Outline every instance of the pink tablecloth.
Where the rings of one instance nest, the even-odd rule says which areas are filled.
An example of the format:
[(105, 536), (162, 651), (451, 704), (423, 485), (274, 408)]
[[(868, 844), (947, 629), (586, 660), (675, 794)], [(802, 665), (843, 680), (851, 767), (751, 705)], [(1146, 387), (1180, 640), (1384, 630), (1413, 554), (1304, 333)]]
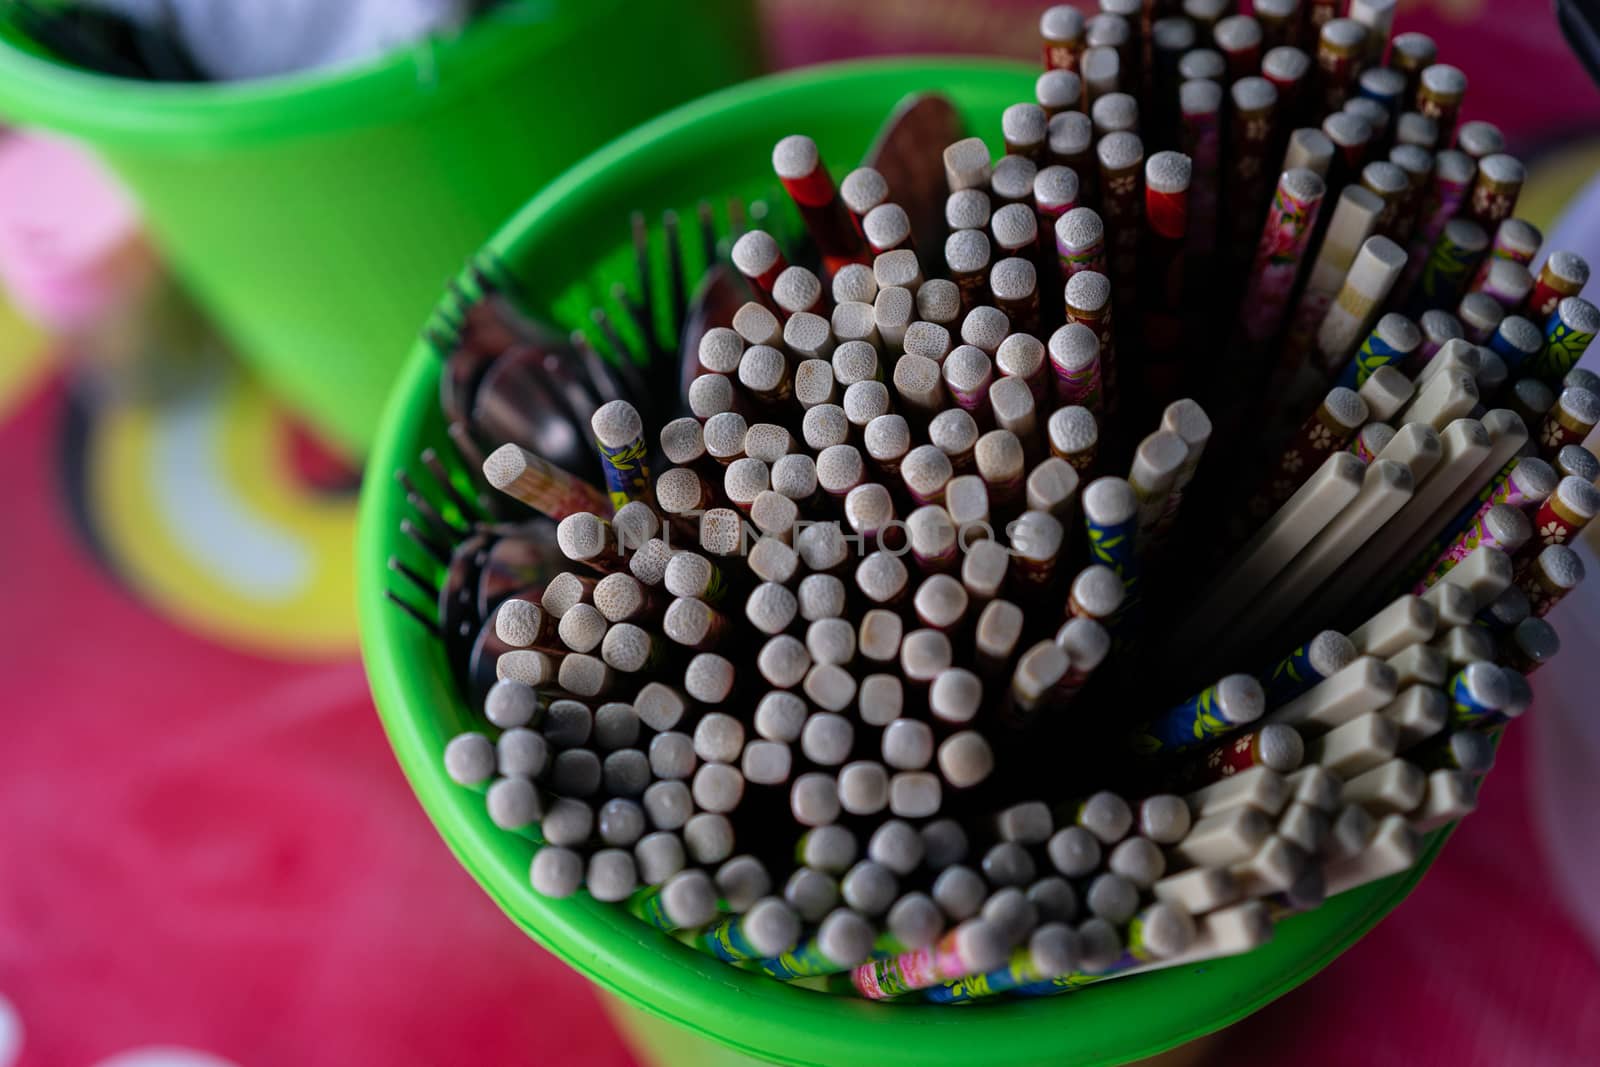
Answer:
[[(77, 1067), (150, 1045), (201, 1050), (241, 1065), (505, 1063), (621, 1065), (631, 1062), (586, 986), (519, 934), (453, 861), (411, 795), (381, 734), (359, 662), (352, 655), (319, 665), (277, 662), (226, 649), (155, 616), (111, 579), (79, 540), (58, 493), (63, 392), (50, 385), (0, 429), (0, 453), (7, 456), (9, 504), (0, 531), (0, 674), (7, 682), (0, 751), (0, 1067), (10, 1067), (8, 1032), (20, 1024), (21, 1065)], [(202, 1067), (184, 1060), (152, 1061), (143, 1067)]]
[[(180, 625), (128, 592), (80, 536), (70, 456), (63, 389), (54, 383), (37, 390), (0, 424), (8, 481), (0, 533), (0, 674), (6, 684), (0, 764), (0, 1067), (188, 1067), (533, 1063), (617, 1067), (633, 1062), (587, 986), (517, 932), (455, 864), (425, 820), (387, 750), (353, 654), (311, 663), (254, 656)], [(1464, 825), (1421, 888), (1369, 937), (1315, 980), (1227, 1034), (1216, 1061), (1233, 1065), (1593, 1065), (1600, 1047), (1600, 969), (1558, 907), (1529, 813), (1527, 756), (1532, 723), (1511, 732), (1481, 810)], [(1407, 11), (1402, 27), (1425, 26), (1473, 75), (1475, 93), (1493, 85), (1508, 95), (1475, 115), (1497, 119), (1522, 145), (1600, 113), (1599, 100), (1559, 42), (1542, 0), (1509, 0)], [(968, 17), (976, 3), (917, 4), (784, 0), (771, 4), (786, 34), (776, 56), (790, 62), (901, 44), (929, 49), (982, 48), (991, 19)], [(1010, 4), (1007, 19), (1030, 18), (1037, 4)]]

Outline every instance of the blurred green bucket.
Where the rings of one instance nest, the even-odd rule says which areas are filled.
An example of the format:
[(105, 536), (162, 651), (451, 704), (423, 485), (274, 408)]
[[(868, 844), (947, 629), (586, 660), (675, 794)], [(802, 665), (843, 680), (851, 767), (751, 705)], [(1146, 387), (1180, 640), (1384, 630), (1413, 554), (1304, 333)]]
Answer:
[[(1405, 898), (1443, 843), (1444, 830), (1432, 835), (1422, 861), (1410, 871), (1339, 896), (1314, 911), (1280, 922), (1270, 943), (1246, 955), (1091, 986), (1067, 996), (951, 1006), (874, 1003), (819, 993), (732, 967), (648, 928), (621, 908), (579, 894), (559, 901), (542, 897), (528, 883), (533, 844), (494, 827), (480, 793), (455, 785), (442, 770), (442, 749), (459, 730), (489, 728), (455, 685), (442, 641), (385, 600), (392, 556), (429, 575), (440, 569), (400, 532), (399, 522), (413, 513), (391, 472), (404, 468), (420, 478), (419, 452), (427, 446), (449, 450), (437, 399), (441, 360), (428, 347), (415, 344), (388, 406), (362, 495), (357, 548), (358, 609), (364, 662), (383, 727), (418, 798), (458, 860), (517, 925), (616, 999), (612, 1014), (644, 1056), (661, 1067), (725, 1067), (756, 1062), (822, 1067), (1087, 1067), (1136, 1061), (1212, 1033), (1283, 995), (1322, 969)], [(832, 65), (759, 80), (709, 96), (650, 122), (589, 157), (553, 183), (494, 236), (486, 248), (524, 285), (534, 312), (568, 329), (577, 327), (612, 282), (628, 282), (634, 261), (625, 218), (630, 209), (692, 217), (701, 198), (754, 200), (774, 191), (770, 146), (789, 132), (810, 133), (837, 177), (857, 164), (885, 117), (908, 92), (934, 89), (948, 94), (973, 130), (998, 148), (1000, 111), (1031, 94), (1035, 70), (1015, 64), (964, 60), (900, 60)]]
[(761, 61), (752, 0), (583, 0), (508, 0), (454, 36), (432, 39), (360, 67), (231, 84), (159, 84), (106, 77), (63, 66), (0, 29), (0, 117), (78, 137), (92, 146), (134, 191), (165, 254), (245, 355), (289, 404), (354, 455), (369, 448), (401, 359), (444, 282), (503, 220), (565, 166), (627, 127), (675, 103), (753, 74)]

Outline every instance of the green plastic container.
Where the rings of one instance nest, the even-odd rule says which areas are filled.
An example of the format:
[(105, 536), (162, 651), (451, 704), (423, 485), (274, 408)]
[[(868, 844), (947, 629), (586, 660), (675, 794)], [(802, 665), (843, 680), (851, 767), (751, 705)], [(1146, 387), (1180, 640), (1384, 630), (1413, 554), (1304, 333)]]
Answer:
[[(475, 722), (452, 681), (440, 644), (384, 600), (389, 555), (427, 565), (397, 531), (407, 506), (389, 471), (414, 465), (420, 447), (443, 440), (436, 395), (439, 360), (416, 346), (386, 412), (361, 502), (357, 565), (363, 654), (380, 716), (417, 795), (458, 859), (518, 925), (625, 1005), (673, 1021), (689, 1038), (663, 1045), (657, 1025), (634, 1036), (664, 1063), (730, 1063), (724, 1050), (704, 1056), (703, 1038), (760, 1060), (800, 1065), (914, 1067), (1120, 1063), (1146, 1057), (1221, 1028), (1284, 994), (1325, 966), (1403, 899), (1425, 867), (1338, 898), (1315, 912), (1283, 922), (1271, 943), (1248, 956), (1110, 982), (1057, 998), (956, 1007), (874, 1004), (812, 992), (739, 971), (657, 934), (618, 909), (581, 896), (555, 902), (536, 895), (527, 883), (532, 844), (493, 827), (479, 794), (451, 783), (441, 771), (441, 750), (450, 736)], [(626, 280), (631, 258), (620, 223), (615, 244), (592, 248), (578, 234), (632, 207), (686, 211), (703, 195), (757, 195), (771, 187), (769, 148), (780, 135), (811, 132), (836, 173), (852, 167), (893, 105), (911, 90), (938, 89), (955, 98), (974, 130), (996, 142), (1002, 107), (1030, 95), (1034, 72), (1018, 65), (951, 60), (871, 62), (829, 66), (761, 80), (721, 92), (660, 117), (594, 154), (545, 190), (489, 242), (537, 297), (539, 311), (569, 327), (578, 323), (597, 280)], [(1429, 845), (1429, 862), (1443, 841), (1441, 833)]]
[(355, 455), (366, 453), (404, 353), (444, 282), (505, 218), (565, 167), (619, 132), (667, 107), (757, 72), (760, 58), (752, 0), (510, 0), (454, 37), (431, 40), (361, 67), (241, 83), (194, 85), (150, 84), (89, 74), (31, 54), (28, 43), (0, 36), (0, 115), (8, 121), (60, 130), (92, 145), (132, 189), (165, 253), (242, 351), (286, 401)]

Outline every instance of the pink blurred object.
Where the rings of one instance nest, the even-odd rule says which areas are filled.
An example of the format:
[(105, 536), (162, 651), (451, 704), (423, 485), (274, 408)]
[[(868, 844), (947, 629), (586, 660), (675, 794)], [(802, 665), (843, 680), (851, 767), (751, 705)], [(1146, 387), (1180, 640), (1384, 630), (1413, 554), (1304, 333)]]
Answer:
[[(1462, 117), (1492, 121), (1506, 132), (1514, 152), (1546, 139), (1569, 139), (1575, 132), (1593, 130), (1600, 119), (1600, 94), (1561, 36), (1548, 0), (1402, 0), (1395, 32), (1419, 31), (1435, 38), (1441, 58), (1468, 71), (1470, 81)], [(852, 56), (934, 52), (1007, 55), (1033, 63), (1039, 63), (1037, 19), (1050, 0), (895, 0), (870, 4), (854, 0), (764, 0), (763, 9), (770, 31), (768, 51), (776, 67), (785, 68)], [(1098, 10), (1097, 0), (1067, 0), (1086, 14)], [(1164, 7), (1178, 9), (1175, 0)]]
[(80, 148), (65, 141), (18, 132), (0, 139), (0, 278), (18, 311), (50, 331), (68, 334), (79, 332), (100, 319), (134, 293), (143, 291), (150, 278), (159, 272), (159, 263), (143, 235), (135, 205), (98, 162)]
[[(1536, 695), (1534, 795), (1542, 838), (1558, 890), (1596, 957), (1600, 957), (1600, 854), (1594, 849), (1595, 831), (1600, 824), (1600, 720), (1594, 694), (1596, 666), (1600, 659), (1600, 542), (1592, 528), (1573, 546), (1584, 562), (1589, 577), (1551, 612), (1549, 620), (1561, 633), (1563, 646), (1557, 656), (1532, 679)], [(1564, 211), (1544, 247), (1575, 251), (1592, 264), (1600, 264), (1600, 179), (1593, 179)], [(1591, 348), (1579, 365), (1600, 372), (1600, 350)], [(1586, 445), (1593, 451), (1600, 445), (1600, 438), (1592, 434)], [(1584, 295), (1592, 301), (1596, 296), (1591, 286)]]
[[(0, 1067), (295, 1067), (491, 1065), (630, 1067), (632, 1059), (608, 1023), (592, 987), (518, 931), (452, 858), (421, 810), (387, 747), (358, 660), (290, 663), (231, 649), (151, 611), (92, 556), (62, 501), (67, 390), (59, 381), (34, 392), (0, 427), (8, 492), (0, 555), (0, 664), (7, 727), (0, 750)], [(88, 618), (106, 634), (91, 669), (78, 662), (71, 635)]]
[(1600, 854), (1594, 847), (1596, 827), (1600, 825), (1600, 719), (1594, 697), (1595, 664), (1600, 661), (1600, 559), (1588, 541), (1575, 546), (1586, 566), (1589, 578), (1551, 612), (1550, 620), (1562, 635), (1563, 649), (1532, 681), (1536, 696), (1534, 797), (1542, 842), (1564, 905), (1586, 937), (1590, 951), (1600, 958)]

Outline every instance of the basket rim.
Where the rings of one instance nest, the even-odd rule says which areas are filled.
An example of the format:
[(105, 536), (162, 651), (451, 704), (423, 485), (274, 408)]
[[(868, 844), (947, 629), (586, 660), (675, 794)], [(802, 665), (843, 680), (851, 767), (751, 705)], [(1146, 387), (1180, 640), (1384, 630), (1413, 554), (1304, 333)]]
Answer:
[[(781, 1063), (971, 1064), (1001, 1061), (1022, 1064), (1110, 1064), (1150, 1056), (1229, 1025), (1300, 985), (1353, 944), (1404, 899), (1437, 855), (1450, 831), (1434, 833), (1414, 869), (1332, 900), (1316, 911), (1280, 923), (1271, 943), (1245, 956), (1148, 974), (1130, 982), (1110, 982), (1060, 998), (1006, 1001), (958, 1010), (932, 1005), (878, 1005), (817, 993), (733, 968), (667, 938), (618, 909), (581, 895), (563, 900), (542, 899), (494, 847), (507, 836), (488, 821), (478, 795), (451, 782), (418, 722), (431, 712), (410, 681), (423, 668), (399, 651), (421, 631), (385, 601), (386, 561), (400, 540), (396, 527), (405, 495), (387, 473), (411, 459), (435, 398), (439, 359), (420, 341), (413, 347), (386, 407), (361, 496), (357, 548), (359, 615), (362, 652), (377, 709), (398, 761), (424, 809), (457, 859), (516, 924), (551, 952), (609, 993), (742, 1053)], [(1025, 90), (1038, 70), (1019, 63), (953, 57), (837, 62), (752, 80), (681, 106), (637, 128), (582, 160), (538, 194), (489, 240), (488, 247), (508, 255), (535, 246), (571, 200), (584, 200), (640, 155), (715, 118), (759, 108), (776, 97), (847, 93), (850, 84), (896, 84), (901, 91), (971, 81), (1014, 79)]]

